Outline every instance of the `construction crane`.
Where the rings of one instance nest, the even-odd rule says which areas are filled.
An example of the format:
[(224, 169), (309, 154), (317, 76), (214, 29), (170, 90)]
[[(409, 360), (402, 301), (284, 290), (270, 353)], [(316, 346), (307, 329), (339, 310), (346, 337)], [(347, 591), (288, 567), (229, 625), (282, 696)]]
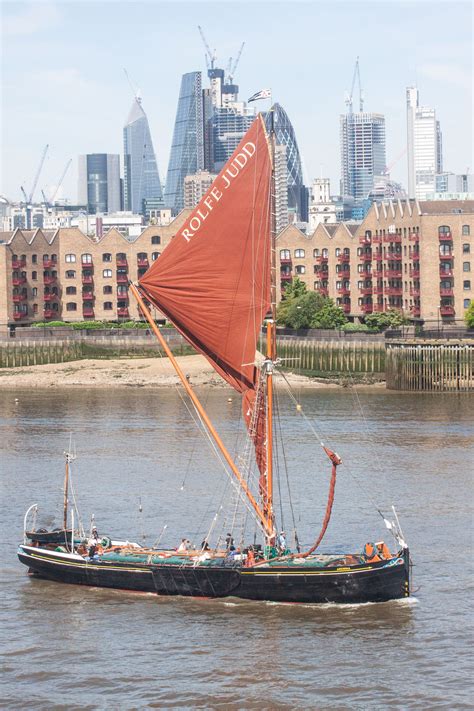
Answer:
[(206, 50), (206, 63), (208, 70), (213, 70), (215, 62), (217, 58), (216, 52), (215, 48), (212, 52), (206, 39), (201, 26), (198, 25), (198, 29), (200, 33), (202, 40)]
[(237, 57), (234, 62), (232, 57), (229, 58), (227, 69), (227, 83), (232, 85), (235, 73), (240, 60), (241, 55), (245, 45), (245, 42), (243, 42), (238, 53)]
[(359, 65), (359, 56), (357, 56), (352, 80), (352, 84), (350, 94), (346, 96), (345, 102), (348, 110), (348, 113), (353, 114), (353, 96), (355, 85), (356, 77), (358, 81), (359, 97), (359, 110), (362, 114), (363, 110), (364, 99), (361, 84)]
[(61, 187), (67, 172), (72, 162), (72, 158), (71, 157), (66, 164), (62, 174), (59, 180), (55, 190), (51, 198), (50, 199), (50, 204), (53, 205), (56, 197)]
[(140, 103), (141, 101), (141, 92), (139, 88), (137, 86), (131, 79), (126, 68), (123, 68), (126, 77), (133, 94), (136, 101)]
[(32, 203), (34, 195), (43, 165), (49, 148), (49, 143), (44, 148), (36, 174), (34, 178), (31, 190), (28, 198), (22, 186), (21, 189), (27, 203), (30, 204)]

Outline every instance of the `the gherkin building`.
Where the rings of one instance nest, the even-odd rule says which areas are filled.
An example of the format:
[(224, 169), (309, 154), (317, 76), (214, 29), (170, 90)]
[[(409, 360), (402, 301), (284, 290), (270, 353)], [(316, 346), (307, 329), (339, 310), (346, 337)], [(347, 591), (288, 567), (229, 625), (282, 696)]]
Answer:
[[(273, 117), (275, 134), (277, 144), (286, 146), (287, 165), (288, 197), (288, 209), (295, 212), (299, 220), (307, 220), (307, 192), (303, 182), (302, 168), (300, 154), (294, 130), (287, 113), (279, 103), (273, 104)], [(271, 114), (267, 112), (266, 117), (267, 128), (270, 129), (271, 119)]]

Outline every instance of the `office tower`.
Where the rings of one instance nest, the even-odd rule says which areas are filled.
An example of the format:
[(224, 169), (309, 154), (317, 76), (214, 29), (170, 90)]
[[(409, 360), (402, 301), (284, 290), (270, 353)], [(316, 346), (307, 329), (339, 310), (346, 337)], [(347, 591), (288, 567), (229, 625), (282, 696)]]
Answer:
[(356, 113), (349, 112), (340, 116), (341, 166), (341, 192), (344, 197), (352, 197), (357, 200), (365, 199), (374, 186), (374, 179), (384, 173), (386, 163), (385, 140), (385, 119), (383, 115), (375, 113), (360, 112)]
[(420, 106), (418, 89), (414, 87), (408, 87), (406, 91), (407, 115), (407, 144), (408, 166), (408, 197), (423, 200), (429, 195), (436, 191), (436, 174), (442, 172), (442, 136), (439, 123), (436, 119), (436, 113), (434, 109)]
[(136, 213), (143, 213), (143, 200), (148, 199), (162, 200), (162, 189), (154, 150), (147, 118), (142, 106), (140, 97), (136, 97), (131, 108), (126, 124), (123, 130), (124, 142), (124, 209)]
[[(277, 103), (273, 107), (273, 125), (275, 133), (276, 144), (286, 146), (287, 171), (288, 211), (294, 213), (293, 221), (307, 221), (308, 217), (308, 192), (303, 183), (301, 160), (295, 133), (293, 127), (287, 114), (281, 105)], [(268, 130), (271, 126), (272, 113), (266, 112), (265, 119)]]
[(187, 209), (191, 209), (195, 207), (210, 187), (217, 176), (207, 171), (198, 171), (197, 173), (187, 176), (184, 181), (184, 207)]
[(213, 169), (217, 174), (230, 157), (237, 147), (254, 120), (255, 115), (252, 109), (248, 109), (243, 102), (237, 102), (232, 105), (214, 109), (212, 121)]
[(108, 213), (119, 211), (121, 207), (120, 159), (118, 154), (98, 154), (80, 155), (78, 159), (78, 204), (87, 205), (87, 214)]
[(287, 155), (287, 149), (285, 145), (275, 145), (274, 167), (275, 183), (275, 228), (277, 234), (288, 225), (289, 221), (288, 212), (288, 178)]
[(184, 206), (184, 180), (187, 175), (191, 175), (204, 168), (204, 138), (203, 115), (203, 99), (201, 87), (201, 72), (190, 72), (182, 76), (170, 156), (165, 189), (165, 204), (176, 215)]

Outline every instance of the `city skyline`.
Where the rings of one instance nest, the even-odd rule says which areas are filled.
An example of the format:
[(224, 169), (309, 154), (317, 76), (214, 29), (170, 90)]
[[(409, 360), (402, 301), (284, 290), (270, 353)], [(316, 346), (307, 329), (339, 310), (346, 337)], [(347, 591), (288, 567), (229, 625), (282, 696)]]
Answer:
[[(245, 20), (245, 3), (95, 3), (92, 15), (81, 10), (84, 3), (7, 3), (2, 4), (3, 24), (2, 172), (0, 191), (13, 200), (20, 199), (20, 185), (31, 186), (44, 144), (51, 146), (36, 193), (38, 199), (41, 188), (56, 183), (69, 156), (75, 161), (64, 182), (64, 195), (76, 199), (77, 156), (82, 153), (121, 153), (121, 130), (132, 97), (122, 70), (124, 66), (142, 90), (161, 176), (166, 173), (181, 75), (191, 71), (205, 71), (204, 49), (196, 26), (201, 23), (212, 48), (217, 47), (217, 65), (225, 69), (229, 55), (235, 57), (241, 42), (247, 42), (235, 78), (243, 100), (261, 88), (272, 86), (274, 99), (283, 105), (291, 117), (302, 156), (305, 185), (321, 174), (331, 179), (332, 193), (339, 192), (339, 115), (345, 112), (344, 93), (349, 90), (356, 55), (359, 55), (366, 110), (386, 115), (387, 163), (393, 162), (406, 146), (405, 87), (417, 84), (424, 103), (435, 108), (443, 128), (444, 170), (460, 173), (472, 164), (470, 51), (472, 40), (469, 3), (431, 3), (428, 17), (425, 2), (409, 3), (389, 2), (377, 7), (377, 20), (356, 24), (355, 20), (369, 14), (375, 3), (301, 3), (292, 3), (295, 10), (289, 19), (278, 12), (279, 4), (273, 2), (275, 31), (264, 33), (269, 3), (252, 3), (252, 24)], [(407, 185), (406, 156), (394, 164), (391, 177)], [(356, 41), (342, 41), (358, 26)], [(386, 32), (395, 38), (391, 50), (387, 50)], [(318, 30), (333, 22), (334, 34)], [(27, 92), (14, 90), (29, 83)], [(259, 109), (268, 109), (268, 102), (260, 102)]]

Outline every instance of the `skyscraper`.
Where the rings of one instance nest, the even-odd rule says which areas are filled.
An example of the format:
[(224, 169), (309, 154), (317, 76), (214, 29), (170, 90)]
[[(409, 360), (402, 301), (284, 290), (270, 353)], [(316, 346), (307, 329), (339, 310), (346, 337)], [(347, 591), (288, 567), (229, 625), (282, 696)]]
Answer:
[(386, 166), (385, 137), (385, 118), (382, 114), (362, 112), (354, 113), (350, 112), (340, 116), (341, 166), (341, 192), (344, 197), (350, 196), (357, 200), (365, 199), (374, 186), (374, 178), (383, 174)]
[(184, 180), (187, 175), (194, 174), (204, 168), (204, 138), (203, 115), (203, 98), (201, 86), (201, 72), (190, 72), (182, 76), (168, 169), (165, 190), (165, 203), (176, 215), (184, 206)]
[(90, 154), (78, 156), (78, 202), (82, 205), (87, 205), (88, 214), (109, 213), (119, 211), (121, 207), (120, 162), (118, 154)]
[(246, 107), (244, 103), (238, 102), (225, 107), (215, 108), (213, 113), (212, 120), (213, 171), (217, 173), (231, 156), (255, 118), (254, 112)]
[(124, 142), (124, 208), (135, 213), (143, 213), (143, 200), (150, 199), (162, 200), (162, 191), (156, 159), (147, 118), (142, 106), (140, 97), (136, 97), (131, 108), (126, 124), (123, 130)]
[(285, 145), (275, 145), (274, 167), (275, 183), (275, 229), (277, 234), (287, 226), (289, 222), (288, 211), (288, 180), (287, 149)]
[[(287, 174), (288, 202), (288, 211), (296, 213), (293, 221), (307, 221), (308, 217), (307, 213), (308, 209), (308, 197), (306, 189), (303, 183), (303, 178), (300, 154), (294, 130), (289, 118), (286, 112), (280, 104), (276, 103), (273, 107), (273, 118), (276, 144), (286, 146)], [(267, 113), (265, 118), (268, 129), (270, 126), (271, 114)]]
[(408, 191), (409, 197), (424, 200), (426, 196), (435, 192), (436, 188), (436, 174), (442, 172), (443, 163), (442, 158), (442, 136), (439, 123), (436, 119), (436, 113), (434, 109), (419, 106), (419, 93), (416, 87), (408, 87), (406, 91), (407, 115), (407, 142), (408, 164)]

